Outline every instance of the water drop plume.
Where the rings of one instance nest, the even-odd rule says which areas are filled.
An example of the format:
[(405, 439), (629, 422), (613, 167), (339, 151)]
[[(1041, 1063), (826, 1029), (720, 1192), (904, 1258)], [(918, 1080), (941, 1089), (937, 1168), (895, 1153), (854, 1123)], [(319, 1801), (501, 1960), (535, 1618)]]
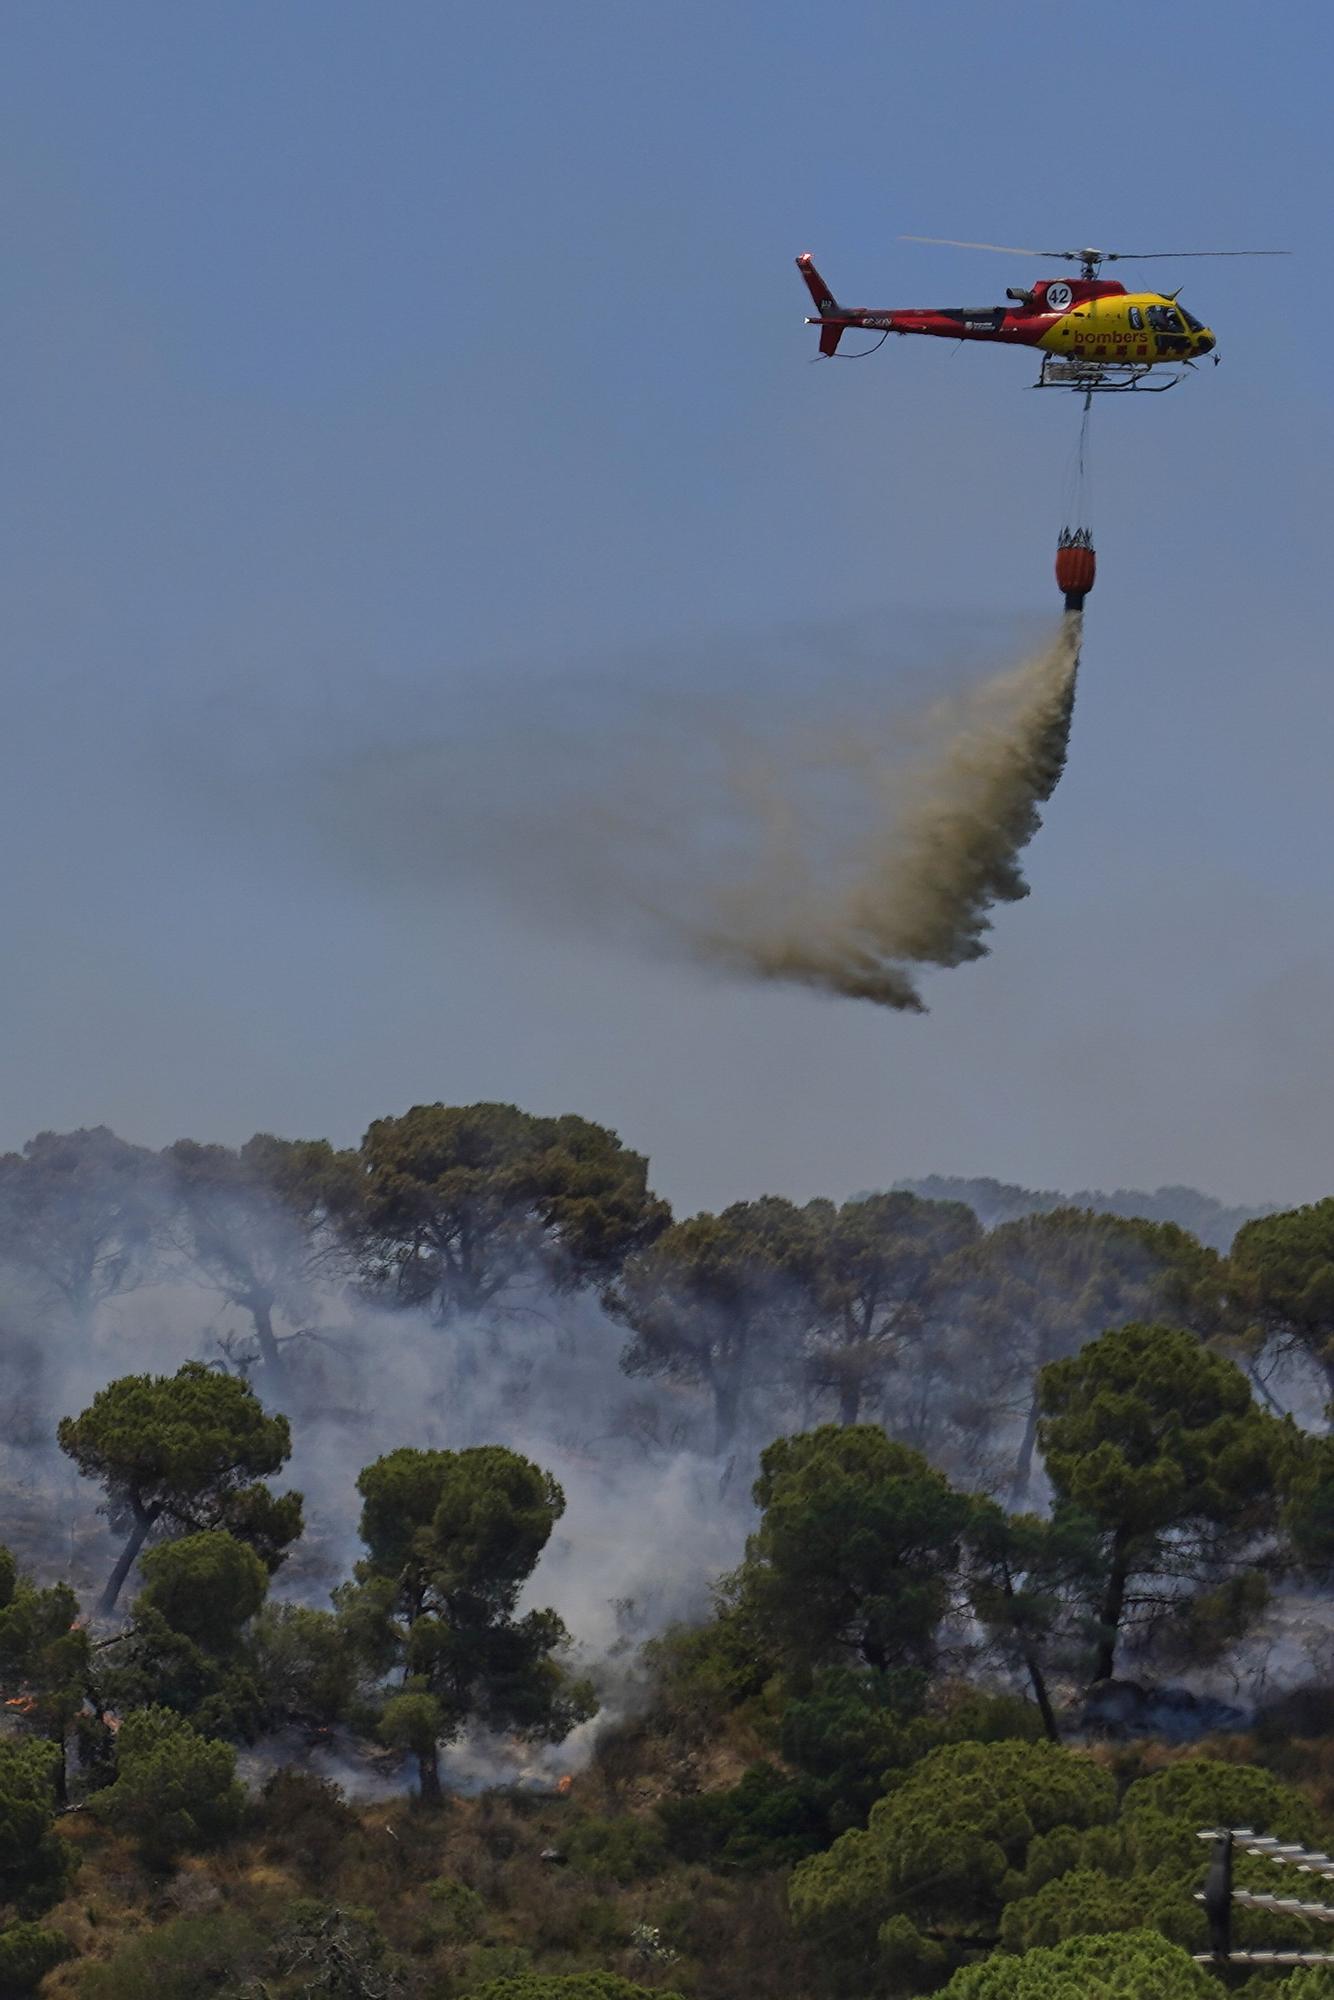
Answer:
[(549, 927), (595, 933), (636, 949), (705, 963), (736, 977), (791, 982), (905, 1011), (923, 1011), (916, 969), (956, 966), (985, 954), (992, 907), (1028, 893), (1018, 860), (1065, 765), (1082, 620), (1070, 613), (1055, 637), (1033, 657), (907, 711), (888, 675), (852, 686), (805, 672), (798, 705), (776, 677), (740, 697), (726, 688), (655, 696), (623, 683), (612, 700), (579, 706), (577, 688), (514, 713), (461, 716), (448, 740), (386, 745), (324, 770), (313, 797), (322, 832), (362, 872), (438, 899), (480, 886)]
[(749, 879), (720, 889), (720, 922), (697, 937), (699, 950), (745, 973), (802, 983), (901, 1010), (924, 1011), (911, 967), (955, 966), (984, 955), (991, 907), (1028, 894), (1018, 857), (1040, 824), (1039, 807), (1051, 796), (1065, 766), (1083, 621), (1072, 612), (1052, 645), (1021, 666), (995, 675), (928, 712), (920, 735), (926, 746), (906, 763), (887, 754), (875, 737), (848, 738), (823, 750), (859, 803), (851, 816), (844, 805), (844, 846), (834, 863), (778, 767), (751, 774), (749, 789), (761, 824), (760, 867)]

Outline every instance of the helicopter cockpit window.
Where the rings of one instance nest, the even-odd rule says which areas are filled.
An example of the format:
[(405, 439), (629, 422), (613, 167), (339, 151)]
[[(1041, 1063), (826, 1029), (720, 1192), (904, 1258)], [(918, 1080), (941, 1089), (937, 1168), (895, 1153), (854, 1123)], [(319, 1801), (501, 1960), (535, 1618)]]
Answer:
[(1199, 333), (1205, 330), (1202, 323), (1184, 308), (1178, 308), (1188, 327), (1192, 332)]
[(1163, 305), (1148, 307), (1148, 319), (1150, 327), (1156, 332), (1177, 334), (1182, 331), (1176, 308), (1170, 306)]
[(1138, 306), (1131, 306), (1128, 311), (1129, 323), (1133, 330), (1142, 330), (1144, 324), (1142, 312)]

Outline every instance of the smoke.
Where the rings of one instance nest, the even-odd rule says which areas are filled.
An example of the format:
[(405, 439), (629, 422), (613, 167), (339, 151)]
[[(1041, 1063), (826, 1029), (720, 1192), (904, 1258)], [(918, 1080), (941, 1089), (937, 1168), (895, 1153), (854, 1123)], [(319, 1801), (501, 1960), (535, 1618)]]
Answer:
[(1018, 860), (1065, 765), (1082, 620), (1071, 613), (1054, 640), (1034, 657), (903, 715), (881, 683), (826, 696), (821, 714), (799, 713), (753, 694), (741, 710), (704, 695), (683, 706), (658, 701), (626, 719), (613, 704), (591, 716), (531, 713), (489, 730), (461, 726), (448, 742), (378, 750), (325, 772), (314, 794), (317, 823), (362, 868), (439, 893), (470, 883), (518, 902), (543, 921), (577, 925), (748, 978), (791, 982), (901, 1010), (924, 1011), (913, 968), (956, 966), (985, 954), (992, 907), (1028, 893)]
[[(273, 1483), (305, 1492), (307, 1530), (273, 1581), (275, 1596), (323, 1606), (359, 1558), (357, 1472), (376, 1457), (403, 1445), (449, 1449), (503, 1442), (556, 1474), (568, 1504), (524, 1594), (524, 1607), (552, 1605), (568, 1625), (571, 1665), (595, 1679), (602, 1714), (559, 1745), (532, 1745), (475, 1734), (450, 1747), (442, 1768), (456, 1790), (497, 1782), (546, 1786), (586, 1761), (599, 1728), (643, 1701), (641, 1642), (674, 1621), (707, 1615), (715, 1581), (738, 1562), (755, 1519), (749, 1486), (758, 1450), (776, 1435), (808, 1427), (826, 1414), (796, 1370), (779, 1365), (753, 1386), (731, 1464), (709, 1456), (710, 1399), (700, 1384), (625, 1377), (619, 1365), (625, 1334), (590, 1298), (515, 1286), (485, 1317), (439, 1325), (425, 1310), (380, 1310), (326, 1261), (309, 1288), (310, 1247), (287, 1212), (260, 1204), (247, 1229), (253, 1257), (272, 1256), (300, 1278), (301, 1324), (275, 1312), (286, 1377), (280, 1402), (293, 1427), (293, 1458)], [(252, 1347), (245, 1312), (182, 1260), (181, 1235), (164, 1206), (159, 1257), (126, 1267), (126, 1287), (77, 1317), (0, 1267), (0, 1374), (14, 1421), (0, 1440), (0, 1490), (6, 1541), (40, 1582), (66, 1577), (87, 1607), (102, 1587), (116, 1552), (94, 1483), (82, 1480), (54, 1444), (57, 1418), (83, 1408), (102, 1384), (126, 1372), (171, 1372), (189, 1357), (234, 1366)], [(984, 1364), (965, 1303), (902, 1355), (880, 1414), (892, 1434), (923, 1449), (957, 1484), (1004, 1490), (1022, 1425), (1022, 1409)], [(1327, 1672), (1331, 1629), (1323, 1606), (1315, 1599), (1277, 1604), (1226, 1666), (1236, 1685), (1269, 1687)], [(256, 1780), (277, 1761), (301, 1761), (366, 1797), (386, 1796), (408, 1783), (399, 1761), (337, 1732), (316, 1737), (288, 1731), (246, 1767)], [(1059, 1273), (1033, 1310), (1054, 1310), (1069, 1288)], [(1125, 1285), (1147, 1278), (1137, 1251), (1124, 1261)], [(1195, 1691), (1228, 1699), (1231, 1689), (1208, 1676)], [(275, 1389), (259, 1369), (255, 1385), (271, 1400)]]
[[(570, 1632), (572, 1667), (596, 1678), (604, 1722), (634, 1698), (639, 1644), (675, 1620), (707, 1616), (714, 1579), (737, 1563), (753, 1520), (748, 1468), (780, 1423), (766, 1408), (746, 1438), (736, 1475), (722, 1492), (722, 1468), (705, 1450), (711, 1424), (705, 1395), (687, 1385), (630, 1382), (618, 1366), (626, 1335), (588, 1297), (553, 1297), (536, 1285), (509, 1309), (442, 1327), (425, 1310), (382, 1311), (331, 1276), (304, 1292), (303, 1331), (275, 1311), (286, 1376), (279, 1406), (292, 1423), (292, 1456), (270, 1484), (304, 1492), (306, 1529), (273, 1580), (273, 1596), (323, 1608), (360, 1558), (358, 1472), (377, 1457), (405, 1445), (436, 1450), (504, 1443), (555, 1474), (566, 1497), (566, 1508), (524, 1594), (524, 1606), (554, 1607)], [(5, 1541), (39, 1582), (66, 1578), (88, 1609), (105, 1582), (122, 1539), (110, 1531), (96, 1483), (84, 1480), (55, 1444), (56, 1421), (85, 1407), (105, 1383), (126, 1373), (171, 1373), (189, 1358), (229, 1367), (253, 1348), (248, 1314), (181, 1269), (166, 1215), (164, 1262), (80, 1323), (52, 1304), (41, 1309), (0, 1270), (0, 1359), (14, 1423), (0, 1439), (0, 1489)], [(515, 1745), (478, 1736), (450, 1751), (445, 1770), (460, 1783), (530, 1779), (544, 1784), (587, 1759), (597, 1723), (560, 1746)], [(378, 1752), (367, 1761), (332, 1739), (305, 1747), (300, 1760), (371, 1796), (402, 1788), (396, 1761)], [(300, 1273), (309, 1256), (290, 1218), (257, 1202), (250, 1233), (255, 1255), (287, 1239), (289, 1267)], [(21, 1343), (8, 1328), (39, 1325), (40, 1337)], [(138, 1586), (132, 1577), (117, 1616), (127, 1614)], [(272, 1388), (259, 1368), (254, 1386), (272, 1404)]]

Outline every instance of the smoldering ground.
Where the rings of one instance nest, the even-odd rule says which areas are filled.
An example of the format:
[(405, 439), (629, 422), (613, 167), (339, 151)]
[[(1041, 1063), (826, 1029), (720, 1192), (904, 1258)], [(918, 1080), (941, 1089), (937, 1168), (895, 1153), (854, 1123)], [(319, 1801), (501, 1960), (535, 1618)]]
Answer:
[(915, 968), (958, 966), (987, 952), (992, 908), (1028, 893), (1018, 861), (1065, 766), (1082, 621), (1075, 613), (1021, 664), (967, 677), (943, 694), (908, 702), (893, 679), (831, 677), (822, 699), (820, 653), (810, 659), (806, 700), (794, 704), (786, 687), (752, 681), (743, 695), (726, 693), (726, 681), (688, 694), (636, 694), (623, 685), (596, 706), (557, 682), (503, 716), (473, 709), (448, 732), (376, 747), (326, 764), (308, 782), (310, 810), (328, 846), (360, 871), (444, 897), (460, 888), (480, 888), (517, 903), (544, 922), (591, 929), (744, 977), (792, 982), (902, 1010), (923, 1011)]

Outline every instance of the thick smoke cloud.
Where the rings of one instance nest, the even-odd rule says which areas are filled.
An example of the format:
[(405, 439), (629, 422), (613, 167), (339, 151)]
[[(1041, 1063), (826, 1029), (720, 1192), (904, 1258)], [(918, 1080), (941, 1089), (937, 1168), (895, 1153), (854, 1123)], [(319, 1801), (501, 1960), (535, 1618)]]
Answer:
[[(293, 1456), (272, 1484), (303, 1491), (307, 1529), (274, 1579), (274, 1596), (324, 1607), (359, 1558), (357, 1474), (370, 1461), (403, 1445), (442, 1450), (502, 1442), (556, 1474), (566, 1497), (565, 1511), (527, 1589), (524, 1605), (553, 1606), (568, 1626), (574, 1663), (598, 1681), (602, 1715), (562, 1745), (528, 1746), (476, 1737), (454, 1747), (443, 1760), (448, 1782), (464, 1785), (557, 1774), (585, 1761), (598, 1727), (634, 1699), (640, 1642), (675, 1620), (707, 1615), (713, 1581), (736, 1564), (754, 1516), (749, 1494), (754, 1456), (780, 1421), (769, 1411), (728, 1468), (707, 1454), (708, 1413), (697, 1393), (627, 1380), (618, 1364), (625, 1336), (588, 1298), (553, 1298), (536, 1289), (511, 1311), (442, 1326), (423, 1310), (381, 1311), (332, 1278), (317, 1289), (302, 1331), (276, 1315), (285, 1360), (281, 1406), (292, 1425)], [(57, 1418), (79, 1411), (111, 1379), (131, 1372), (171, 1373), (189, 1358), (226, 1366), (254, 1351), (247, 1315), (169, 1263), (98, 1307), (94, 1323), (78, 1325), (2, 1275), (7, 1326), (38, 1323), (41, 1337), (25, 1344), (7, 1331), (0, 1344), (13, 1423), (0, 1445), (1, 1537), (40, 1580), (69, 1579), (86, 1607), (95, 1602), (120, 1546), (100, 1509), (101, 1495), (55, 1447)], [(348, 1742), (309, 1759), (355, 1789), (403, 1790), (408, 1778), (382, 1754), (368, 1767)], [(307, 1755), (301, 1745), (277, 1745), (252, 1758), (252, 1775)], [(268, 1244), (291, 1227), (277, 1211), (255, 1223)], [(137, 1585), (132, 1577), (121, 1608), (128, 1611)], [(272, 1403), (261, 1369), (254, 1385)]]
[(320, 827), (365, 869), (444, 892), (469, 884), (506, 896), (551, 923), (582, 925), (749, 978), (792, 982), (902, 1010), (923, 1011), (913, 968), (956, 966), (985, 954), (992, 907), (1028, 893), (1018, 860), (1065, 765), (1082, 620), (1074, 614), (1034, 657), (908, 713), (872, 681), (830, 700), (824, 714), (767, 708), (758, 689), (746, 705), (655, 703), (628, 717), (622, 707), (575, 722), (558, 713), (460, 729), (448, 740), (377, 750), (327, 772), (315, 791)]

